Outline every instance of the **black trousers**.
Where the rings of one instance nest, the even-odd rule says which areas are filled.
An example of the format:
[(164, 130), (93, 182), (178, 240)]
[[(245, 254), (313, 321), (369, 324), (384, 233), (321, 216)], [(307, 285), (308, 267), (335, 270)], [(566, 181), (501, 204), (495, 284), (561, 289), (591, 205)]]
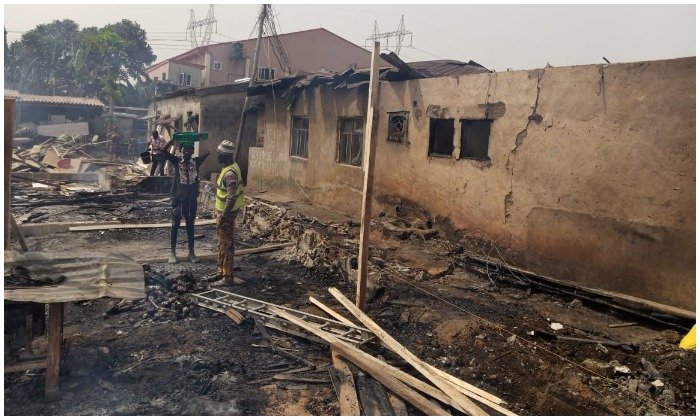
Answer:
[(197, 208), (197, 196), (182, 198), (173, 197), (171, 202), (173, 210), (172, 213), (171, 240), (171, 250), (174, 252), (176, 248), (178, 231), (183, 216), (185, 219), (188, 247), (189, 252), (194, 252), (194, 227)]
[(165, 163), (166, 161), (165, 159), (158, 155), (152, 155), (152, 161), (151, 165), (150, 176), (154, 176), (156, 172), (156, 169), (159, 168), (159, 176), (164, 176)]

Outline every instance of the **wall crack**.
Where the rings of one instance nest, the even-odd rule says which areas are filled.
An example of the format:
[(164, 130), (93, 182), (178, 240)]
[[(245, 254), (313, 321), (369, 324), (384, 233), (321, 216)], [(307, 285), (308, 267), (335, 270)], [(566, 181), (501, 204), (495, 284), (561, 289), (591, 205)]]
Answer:
[(504, 224), (506, 224), (510, 215), (509, 211), (514, 203), (513, 183), (515, 159), (518, 149), (524, 142), (528, 133), (528, 129), (532, 123), (539, 124), (543, 121), (543, 117), (537, 113), (537, 111), (541, 89), (541, 82), (545, 72), (545, 68), (538, 70), (536, 91), (536, 95), (532, 111), (528, 118), (525, 128), (516, 135), (514, 148), (510, 151), (508, 159), (506, 163), (506, 169), (510, 175), (510, 189), (504, 199)]

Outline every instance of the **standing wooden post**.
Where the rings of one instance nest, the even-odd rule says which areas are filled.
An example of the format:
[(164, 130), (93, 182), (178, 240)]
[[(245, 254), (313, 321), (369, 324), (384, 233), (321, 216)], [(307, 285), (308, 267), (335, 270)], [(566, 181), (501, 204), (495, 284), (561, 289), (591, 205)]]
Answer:
[(366, 299), (367, 266), (373, 186), (376, 142), (375, 130), (378, 113), (376, 107), (379, 91), (379, 60), (380, 42), (375, 42), (373, 48), (371, 66), (368, 106), (363, 148), (364, 156), (363, 162), (364, 168), (364, 181), (362, 205), (360, 238), (358, 258), (358, 273), (356, 299), (356, 306), (364, 311)]
[(59, 375), (61, 348), (63, 332), (64, 303), (50, 303), (49, 305), (47, 363), (46, 370), (46, 379), (45, 398), (48, 400), (55, 400), (59, 394)]
[(9, 215), (10, 213), (11, 191), (11, 171), (13, 147), (14, 124), (15, 114), (15, 99), (11, 98), (5, 97), (4, 102), (4, 125), (5, 129), (4, 134), (4, 166), (4, 185), (5, 189), (4, 204), (5, 226), (4, 249), (10, 248), (11, 228)]
[[(253, 87), (257, 78), (258, 66), (258, 62), (264, 23), (269, 5), (267, 4), (263, 4), (261, 10), (258, 21), (258, 36), (256, 42), (249, 84), (249, 88)], [(234, 154), (234, 162), (238, 162), (238, 157), (240, 152), (246, 117), (246, 112), (248, 104), (248, 96), (246, 92), (236, 139)]]

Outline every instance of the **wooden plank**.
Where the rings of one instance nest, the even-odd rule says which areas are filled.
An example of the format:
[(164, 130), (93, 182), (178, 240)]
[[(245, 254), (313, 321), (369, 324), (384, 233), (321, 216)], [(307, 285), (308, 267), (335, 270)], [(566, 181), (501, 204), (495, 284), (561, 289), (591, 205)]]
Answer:
[(9, 216), (11, 225), (13, 230), (16, 234), (22, 250), (23, 252), (27, 252), (28, 250), (24, 237), (12, 213), (10, 213)]
[(387, 390), (374, 378), (370, 378), (370, 382), (371, 388), (378, 405), (380, 415), (385, 416), (391, 416), (395, 415), (392, 409), (388, 396)]
[(355, 323), (344, 317), (327, 306), (312, 296), (309, 297), (310, 302), (318, 307), (332, 317), (338, 321), (350, 326), (359, 327)]
[(25, 237), (50, 235), (52, 234), (69, 232), (69, 228), (75, 226), (84, 226), (91, 225), (89, 226), (106, 225), (117, 225), (122, 223), (119, 221), (115, 221), (111, 222), (107, 221), (94, 222), (73, 222), (51, 223), (24, 223), (19, 225), (20, 229)]
[(393, 393), (388, 391), (388, 396), (394, 415), (399, 416), (408, 416), (407, 408), (403, 400), (402, 400)]
[(13, 172), (13, 177), (15, 177), (35, 181), (57, 181), (76, 182), (97, 183), (99, 180), (99, 175), (97, 172), (77, 173), (59, 173), (37, 172), (33, 172), (17, 173)]
[[(118, 224), (89, 225), (77, 226), (68, 227), (70, 232), (82, 232), (86, 231), (109, 230), (136, 229), (166, 228), (170, 228), (173, 223), (168, 222), (166, 223), (144, 223), (126, 224), (122, 223)], [(203, 226), (214, 225), (217, 223), (217, 219), (206, 219), (204, 220), (195, 220), (195, 226)], [(181, 226), (185, 225), (184, 221), (182, 221)]]
[(24, 372), (24, 371), (36, 369), (45, 369), (47, 365), (47, 359), (39, 359), (41, 360), (36, 360), (11, 364), (6, 364), (4, 367), (4, 373)]
[[(235, 250), (234, 252), (234, 256), (238, 256), (261, 253), (277, 251), (293, 245), (293, 243), (288, 243), (278, 244), (249, 249)], [(135, 261), (142, 264), (149, 263), (165, 263), (169, 259), (166, 257), (153, 257), (155, 258), (137, 259)], [(218, 253), (204, 253), (197, 256), (200, 260), (218, 259), (219, 255)]]
[(11, 190), (12, 162), (14, 135), (15, 111), (15, 99), (11, 98), (5, 97), (4, 104), (4, 194), (4, 213), (5, 217), (4, 224), (5, 229), (4, 242), (4, 250), (10, 247), (11, 231), (8, 216), (10, 214), (11, 200), (12, 195)]
[(41, 125), (37, 126), (37, 134), (41, 136), (52, 137), (58, 137), (65, 133), (73, 137), (75, 137), (89, 134), (89, 126), (87, 122), (78, 122), (76, 123), (55, 124), (47, 125)]
[(377, 416), (388, 415), (382, 412), (379, 401), (377, 399), (371, 382), (372, 378), (366, 375), (362, 372), (357, 372), (356, 377), (356, 386), (357, 392), (361, 406), (363, 416)]
[(51, 303), (49, 306), (47, 359), (46, 372), (46, 379), (45, 398), (50, 401), (57, 399), (59, 394), (59, 373), (60, 365), (61, 347), (63, 336), (63, 325), (64, 303)]
[(301, 377), (285, 374), (277, 374), (273, 376), (273, 379), (283, 381), (297, 382), (308, 383), (329, 383), (331, 378), (313, 378)]
[(379, 61), (380, 43), (375, 41), (373, 48), (370, 73), (370, 82), (368, 102), (367, 121), (364, 138), (363, 151), (364, 180), (361, 213), (361, 223), (358, 259), (358, 273), (356, 295), (356, 303), (359, 308), (364, 309), (366, 300), (367, 278), (367, 260), (369, 253), (369, 238), (373, 188), (376, 141), (375, 127), (377, 116), (376, 106), (379, 93)]
[(44, 275), (53, 278), (63, 275), (67, 278), (60, 284), (53, 286), (40, 286), (24, 288), (4, 288), (5, 300), (45, 303), (52, 303), (96, 299), (102, 297), (112, 297), (126, 299), (140, 299), (145, 297), (143, 267), (130, 258), (120, 254), (109, 254), (93, 252), (69, 253), (53, 253), (31, 252), (21, 253), (6, 249), (4, 259), (6, 271), (15, 266), (25, 266), (34, 278), (39, 278)]
[(450, 382), (435, 374), (433, 369), (428, 368), (426, 364), (387, 333), (377, 324), (336, 289), (331, 287), (329, 290), (333, 296), (337, 299), (361, 322), (369, 329), (390, 349), (399, 355), (403, 358), (438, 388), (444, 392), (461, 407), (463, 411), (471, 415), (479, 415), (483, 416), (488, 415), (484, 410), (479, 407)]
[(616, 292), (609, 291), (578, 285), (570, 281), (562, 280), (538, 274), (506, 264), (501, 261), (489, 261), (475, 257), (469, 256), (469, 259), (480, 264), (490, 264), (496, 267), (500, 266), (509, 271), (520, 274), (529, 282), (537, 284), (551, 285), (560, 286), (578, 291), (586, 292), (598, 296), (608, 298), (623, 305), (628, 305), (634, 308), (640, 308), (669, 314), (690, 320), (696, 320), (696, 313), (693, 311), (664, 304)]
[(244, 319), (243, 315), (239, 312), (232, 308), (229, 308), (226, 312), (225, 314), (230, 318), (237, 324), (240, 324)]
[(387, 372), (383, 366), (381, 361), (342, 341), (331, 334), (324, 331), (312, 324), (294, 316), (285, 311), (278, 308), (271, 308), (272, 312), (309, 331), (331, 344), (332, 348), (342, 355), (346, 359), (358, 367), (371, 375), (385, 386), (400, 396), (406, 401), (428, 415), (449, 415), (449, 413), (443, 409), (437, 404), (429, 400), (410, 387)]
[(349, 366), (340, 356), (337, 352), (331, 350), (333, 365), (338, 375), (339, 383), (338, 390), (338, 394), (341, 416), (360, 416), (360, 406), (355, 385), (354, 378)]

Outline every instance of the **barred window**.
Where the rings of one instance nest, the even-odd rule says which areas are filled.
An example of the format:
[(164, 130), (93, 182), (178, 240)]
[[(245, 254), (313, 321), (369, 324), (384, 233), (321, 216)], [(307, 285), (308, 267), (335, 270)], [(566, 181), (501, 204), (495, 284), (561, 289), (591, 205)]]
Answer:
[(339, 134), (336, 161), (340, 163), (358, 166), (362, 166), (362, 148), (364, 128), (364, 121), (360, 118), (341, 118), (339, 121)]
[(291, 144), (290, 155), (299, 157), (308, 158), (308, 141), (309, 119), (308, 117), (292, 117), (291, 140)]
[(388, 136), (387, 141), (402, 143), (405, 143), (407, 139), (408, 121), (408, 112), (390, 112), (388, 118)]

